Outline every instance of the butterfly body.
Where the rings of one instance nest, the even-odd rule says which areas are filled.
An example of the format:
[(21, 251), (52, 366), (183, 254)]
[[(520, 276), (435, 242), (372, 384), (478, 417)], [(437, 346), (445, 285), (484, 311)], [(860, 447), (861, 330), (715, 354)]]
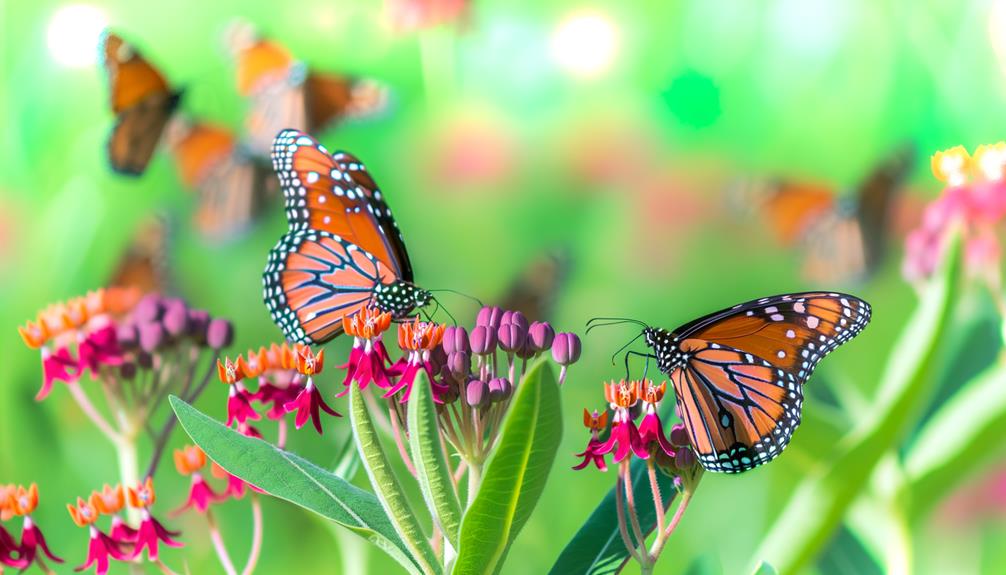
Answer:
[(342, 332), (342, 318), (364, 307), (374, 307), (400, 318), (432, 301), (431, 293), (414, 285), (411, 264), (400, 233), (380, 190), (361, 161), (346, 152), (330, 153), (312, 138), (296, 130), (284, 130), (275, 138), (271, 157), (284, 194), (289, 230), (270, 252), (263, 276), (265, 303), (275, 321), (289, 340), (317, 345), (335, 337)]
[(806, 292), (762, 298), (702, 317), (672, 331), (649, 327), (643, 330), (644, 339), (654, 353), (660, 370), (669, 376), (674, 388), (678, 409), (700, 462), (708, 471), (740, 473), (772, 460), (784, 450), (800, 421), (803, 398), (802, 387), (823, 357), (859, 333), (869, 321), (871, 312), (868, 303), (851, 295), (829, 292)]

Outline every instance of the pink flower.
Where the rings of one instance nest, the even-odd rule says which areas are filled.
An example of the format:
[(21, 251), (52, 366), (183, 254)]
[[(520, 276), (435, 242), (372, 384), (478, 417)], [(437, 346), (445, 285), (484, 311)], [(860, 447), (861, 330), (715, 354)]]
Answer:
[(656, 410), (657, 405), (663, 398), (666, 391), (666, 382), (662, 382), (660, 386), (655, 386), (650, 380), (638, 381), (637, 394), (642, 402), (645, 415), (639, 427), (640, 442), (645, 449), (649, 450), (650, 446), (655, 443), (668, 457), (674, 457), (675, 453), (673, 446), (664, 434), (661, 421)]
[(139, 509), (141, 513), (141, 522), (137, 532), (136, 540), (132, 555), (134, 559), (140, 556), (145, 548), (150, 561), (157, 561), (160, 543), (173, 547), (183, 547), (182, 543), (174, 540), (180, 533), (167, 530), (158, 520), (151, 515), (149, 508), (156, 500), (152, 480), (149, 476), (144, 483), (135, 488), (129, 487), (128, 492), (129, 506)]
[(135, 543), (139, 532), (124, 522), (121, 517), (117, 515), (112, 515), (111, 526), (109, 533), (111, 538), (120, 543)]
[(200, 473), (193, 473), (188, 497), (186, 503), (181, 507), (172, 512), (172, 515), (177, 515), (189, 509), (195, 509), (202, 514), (209, 508), (210, 504), (220, 500), (220, 495), (214, 492), (210, 486), (205, 480)]
[(39, 549), (51, 560), (57, 563), (63, 563), (62, 559), (54, 555), (49, 548), (43, 533), (33, 521), (31, 517), (26, 515), (24, 519), (20, 549), (21, 558), (25, 560), (29, 565), (35, 562)]
[(235, 382), (230, 387), (227, 408), (227, 419), (226, 424), (229, 426), (236, 422), (243, 425), (247, 420), (259, 420), (261, 417), (251, 405), (252, 395), (240, 382)]
[(345, 389), (336, 396), (347, 394), (354, 381), (362, 391), (371, 383), (385, 389), (391, 388), (392, 384), (389, 377), (393, 373), (385, 367), (392, 362), (382, 341), (381, 335), (391, 324), (392, 317), (390, 313), (379, 311), (373, 308), (364, 308), (351, 316), (343, 318), (343, 330), (354, 337), (354, 343), (347, 363), (338, 367), (347, 371), (343, 384)]
[(110, 324), (87, 335), (78, 345), (79, 368), (82, 373), (84, 369), (90, 370), (93, 377), (97, 377), (99, 368), (103, 365), (118, 366), (125, 361), (117, 340), (117, 328)]
[(598, 452), (605, 443), (599, 440), (599, 433), (607, 427), (608, 414), (607, 410), (599, 414), (596, 410), (592, 413), (584, 409), (583, 420), (586, 427), (591, 430), (591, 437), (586, 448), (583, 452), (576, 454), (576, 457), (584, 458), (581, 463), (573, 467), (574, 470), (582, 470), (592, 463), (601, 471), (606, 471), (607, 467), (604, 454)]
[(54, 381), (62, 381), (66, 383), (76, 382), (79, 378), (80, 368), (78, 361), (73, 358), (67, 348), (61, 347), (53, 353), (46, 348), (42, 348), (43, 380), (43, 385), (37, 394), (35, 399), (39, 401), (45, 399), (51, 391)]
[(420, 321), (417, 316), (415, 321), (399, 324), (398, 338), (401, 349), (408, 352), (408, 357), (400, 359), (388, 372), (399, 376), (398, 382), (385, 393), (384, 397), (392, 397), (400, 391), (405, 390), (400, 399), (401, 404), (407, 402), (416, 377), (420, 371), (425, 371), (433, 388), (435, 401), (442, 402), (440, 398), (447, 390), (449, 386), (439, 383), (435, 374), (439, 373), (439, 368), (435, 369), (431, 359), (431, 352), (442, 343), (446, 325)]
[(122, 548), (119, 542), (102, 532), (95, 525), (90, 525), (90, 537), (88, 553), (85, 563), (76, 568), (75, 571), (83, 571), (94, 565), (96, 575), (105, 575), (109, 568), (109, 557), (121, 561), (131, 561), (131, 555)]
[(330, 415), (340, 417), (341, 415), (329, 406), (324, 400), (321, 394), (314, 385), (312, 378), (308, 378), (307, 383), (294, 400), (284, 405), (287, 412), (296, 412), (295, 421), (295, 427), (299, 429), (310, 419), (319, 434), (323, 433), (320, 415), (320, 411), (324, 411)]
[(18, 553), (20, 548), (16, 541), (4, 527), (0, 524), (0, 569), (4, 566), (16, 568), (25, 568), (29, 566), (29, 562), (22, 557), (15, 558), (14, 555)]

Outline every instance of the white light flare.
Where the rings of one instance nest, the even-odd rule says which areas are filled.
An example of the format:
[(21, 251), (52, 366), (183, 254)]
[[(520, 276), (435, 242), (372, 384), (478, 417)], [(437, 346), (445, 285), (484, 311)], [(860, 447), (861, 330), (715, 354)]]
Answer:
[(97, 61), (98, 45), (103, 32), (107, 25), (107, 18), (101, 10), (89, 5), (75, 4), (65, 6), (57, 10), (50, 21), (47, 32), (47, 45), (52, 58), (60, 64), (72, 68), (83, 68), (95, 65)]
[(614, 24), (604, 15), (594, 12), (579, 12), (566, 17), (559, 25), (552, 37), (551, 46), (552, 57), (560, 68), (575, 76), (586, 78), (599, 76), (609, 69), (614, 62), (618, 46), (618, 35)]

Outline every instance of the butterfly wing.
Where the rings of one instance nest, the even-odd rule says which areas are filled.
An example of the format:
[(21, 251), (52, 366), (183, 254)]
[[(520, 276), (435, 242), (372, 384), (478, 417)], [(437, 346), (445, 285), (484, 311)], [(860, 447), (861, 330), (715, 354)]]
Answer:
[(802, 387), (822, 358), (861, 331), (870, 320), (871, 308), (866, 302), (853, 296), (839, 293), (807, 292), (759, 299), (705, 316), (678, 328), (656, 343), (661, 369), (670, 374), (681, 413), (700, 461), (708, 470), (735, 473), (748, 470), (776, 457), (788, 443), (800, 420)]
[(888, 224), (891, 220), (892, 204), (898, 191), (913, 168), (916, 154), (914, 145), (907, 143), (898, 148), (872, 171), (859, 187), (857, 195), (857, 220), (861, 228), (867, 269), (874, 270), (881, 261), (888, 236)]
[(363, 164), (350, 154), (339, 152), (333, 155), (311, 137), (297, 130), (285, 130), (277, 136), (273, 146), (272, 159), (285, 199), (288, 220), (292, 229), (304, 226), (332, 234), (347, 240), (380, 260), (385, 268), (391, 271), (395, 279), (412, 280), (411, 265), (400, 233), (382, 194)]
[(130, 45), (117, 35), (110, 33), (105, 36), (102, 50), (110, 87), (110, 105), (117, 118), (108, 142), (108, 153), (111, 166), (117, 172), (130, 175), (140, 175), (146, 169), (167, 124), (179, 103), (181, 94), (171, 91), (163, 75)]
[(130, 244), (121, 257), (109, 279), (108, 287), (138, 288), (142, 293), (162, 293), (169, 291), (167, 265), (168, 223), (164, 217), (156, 216), (143, 223), (136, 232)]
[(572, 263), (569, 251), (559, 250), (545, 253), (531, 261), (511, 285), (502, 299), (500, 306), (504, 309), (522, 312), (529, 321), (546, 321), (550, 319), (555, 298), (565, 282)]
[(801, 240), (820, 217), (834, 210), (835, 206), (835, 195), (833, 190), (825, 186), (789, 181), (774, 183), (762, 202), (762, 210), (766, 216), (772, 229), (783, 244), (791, 245)]
[(304, 84), (304, 93), (308, 132), (316, 133), (343, 119), (351, 117), (361, 117), (373, 114), (383, 109), (387, 101), (387, 90), (375, 82), (357, 79), (346, 76), (309, 71)]

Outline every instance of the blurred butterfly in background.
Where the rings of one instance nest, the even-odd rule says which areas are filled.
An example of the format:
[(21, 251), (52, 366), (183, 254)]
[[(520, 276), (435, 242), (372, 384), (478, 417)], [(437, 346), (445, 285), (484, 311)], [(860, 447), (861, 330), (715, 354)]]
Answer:
[(267, 205), (269, 199), (278, 196), (278, 187), (270, 166), (253, 158), (245, 151), (231, 131), (223, 127), (200, 121), (176, 118), (170, 127), (166, 139), (175, 159), (179, 176), (184, 185), (198, 194), (196, 211), (193, 217), (196, 229), (206, 238), (218, 241), (233, 238), (243, 231), (247, 230)]
[(411, 265), (402, 236), (380, 190), (362, 162), (346, 152), (330, 153), (311, 137), (297, 130), (285, 130), (278, 134), (272, 147), (272, 159), (284, 196), (289, 229), (270, 252), (263, 277), (265, 303), (274, 321), (290, 341), (308, 344), (322, 344), (342, 333), (342, 318), (370, 305), (401, 318), (416, 308), (425, 306), (433, 299), (431, 293), (414, 285)]
[(899, 191), (915, 163), (915, 146), (905, 144), (897, 149), (880, 163), (858, 186), (852, 194), (840, 198), (831, 186), (795, 181), (758, 182), (742, 184), (733, 190), (734, 200), (756, 206), (780, 242), (788, 246), (798, 245), (803, 251), (802, 275), (808, 280), (821, 283), (855, 283), (867, 280), (883, 261), (893, 212)]
[(180, 102), (181, 92), (172, 90), (163, 75), (132, 46), (115, 33), (107, 32), (103, 38), (100, 52), (109, 81), (111, 109), (117, 117), (107, 147), (110, 165), (116, 172), (133, 176), (141, 175), (146, 169), (168, 123)]
[(235, 59), (238, 92), (250, 101), (245, 125), (249, 147), (256, 154), (268, 156), (274, 136), (283, 129), (293, 128), (312, 133), (318, 133), (345, 119), (365, 117), (379, 112), (385, 108), (388, 98), (387, 89), (374, 81), (314, 70), (295, 60), (290, 52), (279, 43), (259, 37), (249, 24), (238, 22), (232, 26), (228, 34), (228, 43)]
[(169, 222), (165, 216), (160, 214), (147, 217), (138, 227), (130, 243), (124, 251), (107, 282), (108, 287), (138, 288), (142, 293), (167, 293), (171, 291), (168, 268)]
[(670, 331), (652, 327), (635, 320), (621, 320), (645, 325), (641, 335), (653, 353), (647, 357), (656, 359), (660, 370), (669, 376), (674, 388), (678, 410), (698, 459), (705, 469), (716, 472), (738, 473), (752, 469), (777, 457), (785, 448), (800, 422), (804, 385), (821, 359), (842, 344), (857, 336), (871, 319), (871, 308), (866, 302), (853, 296), (839, 293), (807, 292), (768, 297), (740, 304), (702, 317)]
[(500, 303), (501, 309), (520, 311), (530, 321), (551, 321), (555, 301), (566, 282), (572, 265), (572, 259), (568, 250), (562, 249), (545, 252), (534, 258), (508, 288)]

